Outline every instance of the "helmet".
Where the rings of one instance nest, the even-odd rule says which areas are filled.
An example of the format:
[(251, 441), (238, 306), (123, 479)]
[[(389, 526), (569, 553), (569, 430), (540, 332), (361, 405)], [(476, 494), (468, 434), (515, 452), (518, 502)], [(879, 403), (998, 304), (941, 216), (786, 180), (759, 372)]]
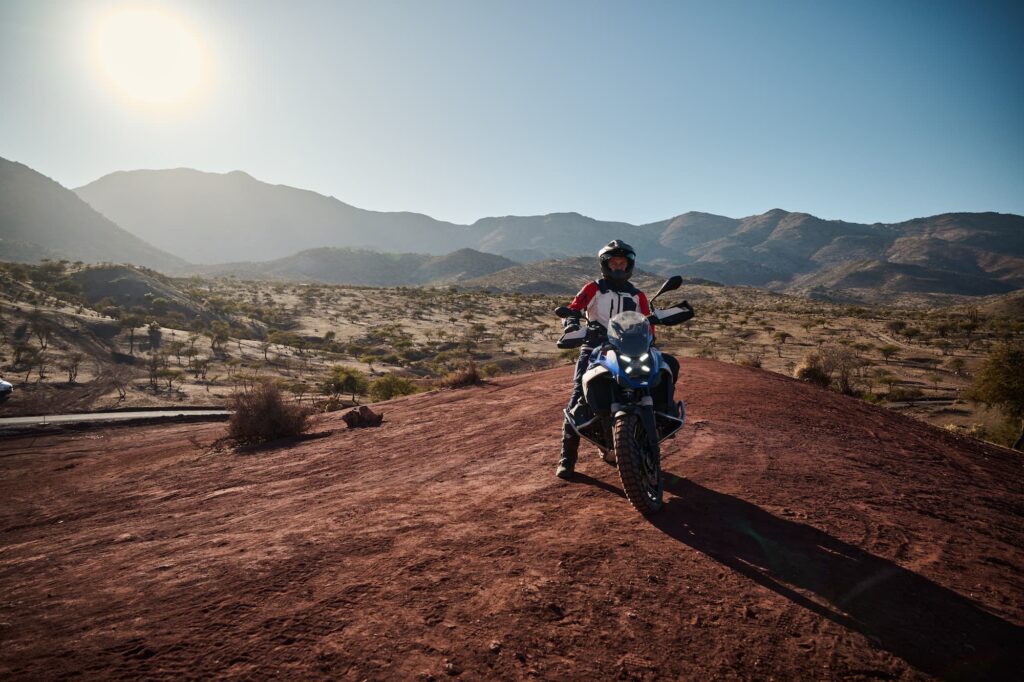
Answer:
[[(633, 272), (635, 261), (635, 251), (631, 246), (620, 240), (613, 240), (601, 249), (598, 253), (602, 275), (605, 279), (612, 283), (621, 284), (629, 280)], [(611, 258), (617, 256), (625, 257), (628, 262), (625, 270), (612, 270), (607, 263)]]

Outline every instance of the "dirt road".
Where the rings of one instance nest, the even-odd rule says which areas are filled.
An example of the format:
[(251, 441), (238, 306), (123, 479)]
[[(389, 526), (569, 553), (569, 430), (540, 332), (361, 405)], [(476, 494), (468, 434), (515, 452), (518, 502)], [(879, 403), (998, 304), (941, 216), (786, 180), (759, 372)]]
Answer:
[(569, 368), (499, 379), (484, 387), (407, 397), (382, 406), (386, 421), (380, 429), (346, 430), (337, 414), (320, 419), (311, 438), (240, 452), (218, 444), (224, 424), (132, 427), (0, 442), (0, 675), (9, 679), (181, 677), (372, 679), (599, 679), (1015, 679), (1024, 667), (1024, 484), (1019, 454), (953, 436), (895, 414), (767, 372), (709, 361), (687, 360), (682, 367), (682, 392), (688, 400), (688, 427), (667, 449), (668, 504), (654, 520), (639, 517), (623, 499), (616, 473), (585, 447), (577, 481), (568, 484), (553, 477), (561, 406), (569, 392)]

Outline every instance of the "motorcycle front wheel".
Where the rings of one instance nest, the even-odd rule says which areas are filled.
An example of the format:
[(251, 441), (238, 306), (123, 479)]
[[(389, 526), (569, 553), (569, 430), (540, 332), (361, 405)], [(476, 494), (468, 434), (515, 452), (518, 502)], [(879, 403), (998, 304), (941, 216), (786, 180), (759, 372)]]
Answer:
[(659, 459), (650, 446), (641, 420), (635, 415), (624, 415), (615, 419), (613, 434), (615, 454), (624, 491), (631, 504), (642, 514), (648, 515), (658, 512), (663, 506), (663, 480)]

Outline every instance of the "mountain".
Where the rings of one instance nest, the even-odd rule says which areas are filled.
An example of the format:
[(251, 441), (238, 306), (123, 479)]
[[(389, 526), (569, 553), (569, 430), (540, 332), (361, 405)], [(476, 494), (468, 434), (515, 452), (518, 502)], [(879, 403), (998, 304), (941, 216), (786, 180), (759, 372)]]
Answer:
[(91, 262), (123, 262), (164, 270), (186, 266), (183, 260), (162, 251), (123, 229), (100, 214), (73, 192), (23, 164), (0, 158), (0, 260), (36, 262), (44, 258)]
[(972, 296), (983, 296), (1010, 292), (1017, 288), (1011, 284), (982, 274), (971, 274), (926, 267), (922, 265), (897, 263), (874, 260), (841, 263), (831, 269), (819, 271), (794, 279), (788, 288), (791, 292), (814, 288), (833, 290), (866, 290), (883, 294), (916, 293), (954, 294)]
[(362, 249), (325, 247), (303, 251), (293, 255), (265, 262), (231, 263), (188, 268), (185, 273), (212, 276), (235, 276), (245, 278), (266, 278), (296, 280), (310, 280), (327, 283), (372, 286), (395, 286), (452, 284), (507, 268), (516, 263), (503, 257), (468, 249), (463, 249), (441, 256), (410, 253), (383, 253)]
[[(875, 284), (893, 292), (922, 290), (975, 295), (1024, 287), (1024, 217), (993, 213), (952, 213), (891, 224), (860, 224), (777, 209), (738, 219), (693, 211), (645, 225), (598, 220), (573, 212), (533, 216), (486, 217), (466, 226), (443, 222), (420, 214), (370, 212), (309, 191), (261, 182), (242, 172), (218, 174), (178, 169), (117, 172), (76, 190), (81, 197), (117, 223), (166, 250), (197, 263), (273, 261), (287, 254), (322, 247), (346, 247), (379, 251), (442, 255), (465, 247), (527, 263), (593, 254), (612, 238), (625, 239), (637, 249), (639, 267), (658, 274), (678, 273), (731, 285), (747, 285), (782, 290), (844, 284), (852, 269), (867, 261), (890, 264), (871, 271)], [(408, 280), (383, 278), (384, 267), (376, 283), (397, 284)]]
[(183, 169), (145, 170), (112, 173), (76, 190), (80, 197), (115, 222), (152, 243), (197, 264), (249, 261), (270, 261), (294, 252), (323, 247), (351, 247), (387, 251), (418, 252), (439, 255), (470, 244), (466, 227), (440, 221), (421, 214), (398, 212), (376, 212), (357, 208), (315, 192), (262, 182), (241, 171), (219, 174)]
[(481, 387), (416, 394), (371, 407), (385, 416), (380, 428), (347, 429), (339, 412), (318, 415), (310, 435), (235, 451), (222, 424), (176, 423), (0, 437), (0, 467), (5, 499), (0, 508), (0, 614), (5, 625), (0, 667), (6, 679), (148, 679), (199, 678), (555, 680), (1017, 680), (1024, 665), (1024, 517), (1020, 453), (945, 432), (867, 403), (764, 371), (688, 357), (681, 365), (680, 394), (687, 402), (687, 425), (661, 448), (667, 499), (662, 513), (643, 519), (624, 498), (618, 474), (584, 444), (574, 481), (554, 478), (562, 410), (571, 383), (572, 367), (496, 378)]
[[(479, 277), (463, 280), (460, 285), (477, 288), (524, 293), (541, 293), (555, 295), (574, 295), (589, 281), (593, 280), (598, 274), (592, 257), (581, 256), (572, 258), (543, 260), (539, 262), (514, 265)], [(652, 296), (664, 281), (665, 277), (639, 269), (634, 272), (631, 282)], [(695, 278), (684, 278), (684, 286), (701, 286), (722, 287), (716, 282)]]
[(599, 248), (614, 239), (624, 239), (636, 248), (641, 262), (650, 262), (657, 252), (657, 233), (652, 229), (619, 222), (600, 221), (574, 212), (533, 216), (514, 216), (483, 218), (472, 224), (470, 230), (475, 248), (493, 253), (506, 254), (510, 257), (521, 254), (526, 261), (533, 261), (596, 253)]

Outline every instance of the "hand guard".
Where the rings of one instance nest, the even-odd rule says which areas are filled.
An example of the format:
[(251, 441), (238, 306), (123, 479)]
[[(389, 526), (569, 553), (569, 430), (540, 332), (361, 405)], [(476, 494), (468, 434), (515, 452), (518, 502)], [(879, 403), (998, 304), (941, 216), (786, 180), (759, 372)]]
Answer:
[(660, 325), (669, 326), (683, 323), (694, 317), (694, 309), (686, 300), (678, 305), (671, 308), (657, 310), (647, 318), (652, 325)]
[(563, 349), (579, 347), (583, 345), (588, 335), (588, 329), (581, 328), (579, 316), (573, 316), (563, 319), (563, 334), (557, 343), (557, 347)]

